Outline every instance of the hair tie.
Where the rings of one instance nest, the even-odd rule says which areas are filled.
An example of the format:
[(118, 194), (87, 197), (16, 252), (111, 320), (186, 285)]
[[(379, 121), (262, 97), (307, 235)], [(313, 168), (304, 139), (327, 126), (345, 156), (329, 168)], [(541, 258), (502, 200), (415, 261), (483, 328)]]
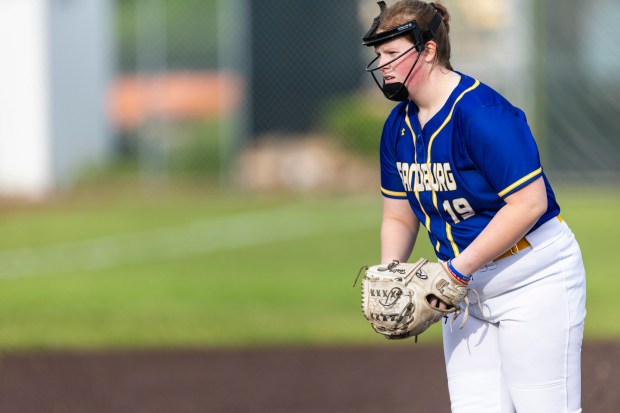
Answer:
[(436, 11), (438, 11), (434, 3), (435, 2), (431, 2), (429, 3), (432, 8)]

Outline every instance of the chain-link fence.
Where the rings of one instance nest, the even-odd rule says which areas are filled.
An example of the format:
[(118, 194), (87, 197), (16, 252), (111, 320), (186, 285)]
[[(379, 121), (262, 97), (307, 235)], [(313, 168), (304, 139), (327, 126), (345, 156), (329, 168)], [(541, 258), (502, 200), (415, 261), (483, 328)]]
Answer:
[[(226, 185), (297, 188), (333, 186), (335, 178), (351, 187), (363, 188), (376, 178), (376, 158), (381, 126), (391, 107), (363, 69), (374, 53), (361, 46), (361, 37), (378, 11), (375, 1), (333, 0), (117, 0), (118, 76), (116, 82), (114, 107), (119, 157), (136, 165), (142, 176), (159, 181), (181, 176), (218, 180)], [(598, 0), (587, 3), (527, 0), (444, 0), (452, 16), (451, 33), (454, 67), (492, 86), (525, 111), (536, 136), (547, 171), (557, 179), (586, 182), (617, 181), (620, 176), (620, 141), (616, 135), (620, 109), (620, 82), (616, 79), (620, 64), (620, 3), (610, 0)]]
[(548, 138), (548, 150), (549, 166), (557, 177), (571, 181), (620, 182), (620, 78), (620, 3), (612, 0), (600, 0), (589, 2), (571, 2), (567, 4), (558, 0), (551, 0), (539, 5), (542, 25), (539, 56), (542, 75), (540, 85), (543, 102), (539, 115), (544, 126), (543, 132)]

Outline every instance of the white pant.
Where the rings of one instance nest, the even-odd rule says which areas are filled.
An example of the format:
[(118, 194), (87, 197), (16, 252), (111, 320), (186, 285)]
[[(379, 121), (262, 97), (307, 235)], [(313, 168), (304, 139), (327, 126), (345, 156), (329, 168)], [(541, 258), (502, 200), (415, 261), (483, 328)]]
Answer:
[(469, 319), (463, 329), (459, 329), (460, 315), (451, 329), (449, 322), (443, 326), (444, 351), (452, 409), (452, 413), (570, 413), (581, 412), (581, 349), (585, 312), (585, 274), (579, 247), (569, 227), (556, 219), (552, 219), (526, 237), (533, 246), (510, 257), (489, 264), (474, 274), (470, 286), (478, 291), (483, 312), (479, 310), (476, 296), (470, 291)]

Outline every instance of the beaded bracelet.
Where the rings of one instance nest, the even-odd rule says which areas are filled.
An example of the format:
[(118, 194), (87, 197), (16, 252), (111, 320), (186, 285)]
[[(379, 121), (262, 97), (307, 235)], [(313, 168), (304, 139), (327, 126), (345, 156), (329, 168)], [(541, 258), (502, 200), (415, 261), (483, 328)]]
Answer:
[(467, 283), (471, 280), (472, 276), (470, 275), (466, 275), (462, 274), (458, 271), (455, 268), (452, 264), (452, 260), (448, 260), (447, 265), (448, 268), (452, 275), (457, 279), (462, 282), (466, 284)]

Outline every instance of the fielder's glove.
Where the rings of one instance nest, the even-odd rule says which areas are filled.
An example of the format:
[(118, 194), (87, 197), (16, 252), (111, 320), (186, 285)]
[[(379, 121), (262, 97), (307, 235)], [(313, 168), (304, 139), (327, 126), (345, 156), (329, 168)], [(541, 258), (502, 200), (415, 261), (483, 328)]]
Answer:
[[(460, 327), (466, 322), (468, 310), (467, 286), (450, 275), (440, 263), (432, 262), (422, 258), (415, 263), (402, 263), (395, 261), (388, 265), (363, 266), (358, 273), (358, 279), (362, 270), (366, 270), (362, 282), (362, 311), (374, 330), (389, 339), (401, 339), (413, 336), (417, 337), (432, 325), (450, 313), (454, 313), (452, 321), (461, 313), (460, 301), (465, 301), (465, 313)], [(435, 303), (443, 302), (442, 309)]]

